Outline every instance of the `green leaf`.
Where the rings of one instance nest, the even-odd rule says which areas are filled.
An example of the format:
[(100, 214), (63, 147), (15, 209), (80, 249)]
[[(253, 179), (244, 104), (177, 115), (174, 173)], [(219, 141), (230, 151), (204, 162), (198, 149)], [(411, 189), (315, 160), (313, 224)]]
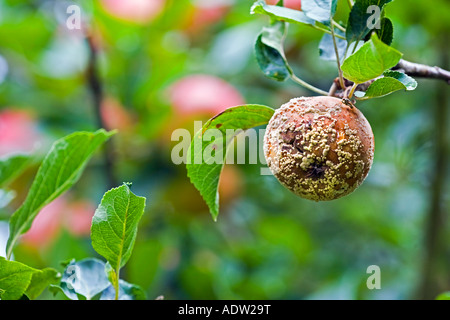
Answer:
[(393, 67), (398, 63), (402, 56), (400, 52), (380, 41), (375, 33), (373, 33), (370, 41), (366, 42), (360, 49), (346, 59), (342, 65), (342, 69), (344, 77), (356, 83), (362, 83), (380, 76), (385, 71)]
[(21, 263), (13, 261), (9, 261), (2, 257), (0, 257), (0, 298), (4, 300), (17, 300), (25, 298), (32, 300), (36, 299), (49, 285), (58, 283), (61, 275), (54, 269), (50, 268), (46, 268), (42, 270), (35, 269)]
[(266, 124), (274, 114), (274, 110), (266, 106), (260, 105), (243, 105), (228, 109), (209, 120), (200, 131), (196, 133), (191, 143), (188, 153), (187, 173), (191, 181), (200, 193), (208, 206), (213, 219), (216, 221), (219, 213), (219, 202), (218, 187), (220, 175), (225, 161), (227, 147), (234, 137), (227, 133), (227, 129), (240, 130), (246, 130), (250, 128)]
[[(108, 263), (93, 258), (89, 258), (77, 262), (73, 260), (67, 265), (59, 285), (52, 285), (50, 290), (54, 293), (62, 292), (68, 298), (72, 300), (115, 300), (115, 289), (108, 279)], [(128, 283), (119, 279), (119, 300), (145, 300), (146, 296), (145, 292), (139, 286)], [(109, 266), (111, 272), (116, 272)]]
[(302, 1), (302, 10), (306, 15), (307, 17), (324, 24), (329, 26), (331, 19), (334, 15), (336, 11), (337, 5), (338, 0), (312, 0), (308, 1)]
[(257, 62), (260, 68), (267, 77), (280, 81), (284, 81), (292, 75), (292, 71), (288, 64), (287, 60), (284, 53), (283, 45), (286, 34), (286, 24), (283, 22), (276, 21), (269, 27), (264, 27), (255, 44), (255, 53)]
[(389, 77), (394, 78), (402, 83), (405, 87), (404, 89), (409, 91), (414, 90), (417, 88), (417, 83), (415, 79), (409, 76), (402, 72), (390, 70), (388, 70), (383, 73), (384, 77)]
[[(379, 39), (383, 42), (388, 45), (392, 45), (391, 44), (393, 40), (393, 25), (390, 19), (384, 17), (384, 18), (381, 19), (380, 24), (380, 29), (375, 29), (374, 31), (378, 36)], [(371, 35), (368, 33), (365, 39), (366, 41), (370, 40)]]
[(389, 94), (399, 90), (405, 90), (410, 91), (416, 89), (417, 83), (413, 78), (401, 72), (389, 70), (383, 73), (384, 77), (380, 78), (376, 80), (372, 83), (364, 94), (358, 94), (357, 97), (368, 99), (372, 98), (381, 97)]
[(61, 139), (55, 142), (45, 158), (39, 169), (28, 194), (23, 204), (12, 216), (10, 220), (10, 234), (7, 245), (7, 257), (10, 257), (13, 247), (20, 235), (24, 233), (30, 228), (33, 221), (36, 216), (43, 207), (47, 205), (74, 185), (80, 177), (88, 161), (96, 150), (114, 133), (109, 133), (102, 129), (94, 133), (84, 132), (77, 132)]
[[(146, 295), (143, 289), (137, 285), (131, 284), (123, 280), (119, 280), (119, 293), (118, 300), (146, 300)], [(100, 300), (115, 300), (115, 288), (111, 285), (103, 291)]]
[(32, 280), (33, 274), (39, 271), (24, 264), (17, 262), (13, 261), (9, 261), (2, 257), (0, 257), (0, 300), (19, 300), (23, 295), (29, 286)]
[(437, 300), (450, 300), (450, 291), (446, 292), (445, 292), (439, 295), (438, 296), (436, 299)]
[[(336, 61), (336, 55), (333, 42), (332, 35), (326, 33), (322, 38), (319, 44), (319, 50), (320, 58), (324, 60), (331, 61)], [(336, 37), (335, 38), (339, 56), (341, 61), (344, 60), (347, 46), (347, 41)], [(339, 30), (335, 30), (335, 34), (343, 35), (343, 33)]]
[(111, 285), (105, 272), (105, 263), (97, 259), (89, 258), (77, 262), (74, 260), (66, 266), (66, 268), (64, 272), (59, 286), (52, 286), (52, 290), (55, 294), (59, 289), (63, 292), (65, 296), (72, 300), (92, 300), (101, 293), (109, 286)]
[(268, 5), (262, 0), (257, 0), (253, 5), (251, 9), (251, 14), (255, 14), (255, 13), (268, 15), (270, 17), (275, 20), (283, 21), (296, 24), (306, 24), (313, 25), (315, 24), (315, 20), (308, 17), (304, 12), (283, 7), (278, 6)]
[(46, 268), (42, 270), (37, 270), (32, 276), (31, 281), (25, 293), (28, 298), (32, 300), (36, 299), (42, 292), (45, 289), (52, 284), (57, 284), (60, 280), (60, 274), (54, 269), (50, 268)]
[(391, 45), (392, 41), (393, 41), (394, 33), (392, 21), (388, 18), (383, 18), (381, 21), (381, 29), (377, 29), (376, 32), (378, 36), (381, 41), (388, 45)]
[(365, 38), (366, 36), (371, 30), (369, 27), (374, 23), (373, 19), (376, 17), (372, 11), (367, 9), (371, 6), (377, 6), (380, 10), (379, 12), (380, 14), (378, 18), (381, 19), (381, 14), (386, 4), (393, 0), (356, 0), (351, 10), (348, 21), (347, 26), (346, 32), (346, 36), (348, 43), (356, 42)]
[(16, 155), (5, 159), (0, 160), (0, 187), (6, 185), (13, 180), (23, 172), (31, 162), (31, 157), (26, 155)]
[(138, 224), (144, 212), (146, 198), (137, 196), (132, 193), (128, 185), (125, 184), (117, 188), (112, 189), (105, 193), (101, 202), (94, 215), (92, 222), (91, 233), (92, 245), (99, 254), (105, 257), (115, 271), (118, 278), (120, 268), (124, 266), (131, 255), (137, 233)]

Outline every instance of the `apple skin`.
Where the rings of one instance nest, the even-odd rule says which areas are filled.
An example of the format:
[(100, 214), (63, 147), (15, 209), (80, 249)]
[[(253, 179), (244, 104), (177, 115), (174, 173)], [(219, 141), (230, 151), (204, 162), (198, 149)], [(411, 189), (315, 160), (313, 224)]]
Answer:
[(264, 140), (264, 149), (266, 160), (272, 172), (282, 185), (300, 197), (316, 201), (325, 201), (337, 199), (353, 192), (366, 178), (372, 165), (374, 154), (374, 136), (369, 123), (362, 113), (351, 103), (337, 98), (320, 96), (318, 97), (304, 97), (292, 99), (278, 109), (268, 123)]

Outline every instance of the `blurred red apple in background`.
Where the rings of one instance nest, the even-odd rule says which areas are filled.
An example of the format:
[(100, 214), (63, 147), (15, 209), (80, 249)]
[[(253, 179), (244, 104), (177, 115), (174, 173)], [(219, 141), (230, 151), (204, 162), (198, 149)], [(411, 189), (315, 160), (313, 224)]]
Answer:
[(84, 200), (79, 200), (75, 202), (70, 203), (64, 216), (64, 225), (67, 230), (72, 234), (76, 236), (89, 236), (91, 227), (92, 218), (96, 210), (96, 206), (92, 203), (88, 201)]
[(125, 131), (133, 126), (134, 121), (132, 117), (128, 111), (116, 100), (112, 98), (107, 98), (102, 101), (101, 108), (101, 115), (105, 125), (106, 129), (110, 130), (117, 129)]
[[(284, 7), (285, 7), (297, 10), (301, 10), (301, 0), (284, 0)], [(266, 3), (270, 5), (275, 5), (280, 1), (278, 0), (266, 0)]]
[(0, 157), (13, 153), (27, 153), (32, 152), (37, 143), (43, 140), (38, 131), (37, 126), (31, 114), (26, 111), (9, 109), (7, 109), (0, 112)]
[(183, 28), (187, 31), (191, 33), (196, 33), (201, 31), (205, 29), (206, 27), (218, 22), (223, 19), (233, 5), (233, 1), (227, 0), (197, 0), (193, 2), (193, 7), (192, 11), (187, 14), (186, 26)]
[(29, 231), (26, 232), (22, 238), (22, 242), (29, 247), (37, 249), (46, 247), (52, 243), (58, 236), (60, 232), (63, 228), (67, 230), (72, 234), (80, 237), (89, 235), (92, 218), (96, 208), (91, 202), (84, 200), (79, 200), (70, 202), (63, 196), (58, 198), (42, 209), (36, 217)]
[(212, 116), (217, 114), (232, 106), (240, 105), (245, 103), (244, 99), (237, 89), (227, 82), (217, 77), (203, 74), (198, 74), (185, 77), (179, 80), (172, 85), (169, 90), (169, 98), (176, 113), (179, 117), (195, 115), (205, 115)]
[(64, 197), (59, 197), (41, 210), (34, 220), (30, 229), (26, 232), (22, 238), (22, 242), (28, 246), (36, 248), (46, 247), (48, 245), (57, 237), (61, 229), (62, 216), (66, 208), (67, 203)]
[(165, 0), (101, 0), (101, 4), (105, 11), (111, 15), (115, 17), (125, 21), (132, 22), (140, 24), (145, 24), (151, 21), (159, 14), (164, 10)]
[(236, 88), (224, 80), (215, 76), (203, 74), (196, 74), (184, 77), (172, 84), (168, 90), (168, 99), (171, 104), (173, 111), (172, 117), (168, 120), (168, 124), (163, 135), (164, 139), (170, 139), (173, 131), (178, 128), (184, 128), (188, 130), (193, 134), (194, 121), (203, 121), (203, 124), (210, 118), (218, 114), (230, 107), (244, 104), (245, 100)]

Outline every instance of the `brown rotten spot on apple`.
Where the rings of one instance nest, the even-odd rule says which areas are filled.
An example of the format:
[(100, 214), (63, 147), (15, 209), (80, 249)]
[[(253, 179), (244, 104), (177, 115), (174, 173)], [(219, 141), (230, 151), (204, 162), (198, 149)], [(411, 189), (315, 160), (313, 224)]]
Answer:
[(297, 195), (304, 198), (317, 201), (333, 200), (349, 194), (355, 190), (365, 179), (372, 165), (374, 153), (374, 137), (369, 123), (361, 112), (349, 102), (335, 97), (304, 97), (292, 99), (277, 110), (267, 126), (264, 143), (264, 150), (267, 163), (273, 173), (280, 183)]

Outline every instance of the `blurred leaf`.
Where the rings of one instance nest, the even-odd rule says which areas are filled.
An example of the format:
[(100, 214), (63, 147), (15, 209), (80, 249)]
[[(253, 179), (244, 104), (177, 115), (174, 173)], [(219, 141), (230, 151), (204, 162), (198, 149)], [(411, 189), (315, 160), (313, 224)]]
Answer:
[(59, 286), (51, 286), (53, 292), (55, 293), (60, 290), (61, 290), (63, 294), (72, 300), (91, 300), (111, 285), (107, 277), (105, 270), (105, 263), (97, 259), (89, 258), (77, 262), (74, 260), (69, 264), (67, 266), (64, 272)]
[(262, 32), (258, 37), (255, 46), (255, 53), (258, 64), (261, 69), (267, 77), (280, 81), (284, 81), (291, 76), (292, 72), (289, 66), (284, 53), (283, 45), (286, 34), (286, 24), (283, 22), (276, 21), (269, 27), (264, 27)]
[(364, 82), (375, 78), (381, 75), (385, 71), (395, 66), (403, 55), (398, 51), (380, 41), (375, 33), (373, 33), (370, 41), (366, 42), (360, 49), (346, 59), (342, 65), (342, 69), (344, 77), (356, 83), (364, 83)]
[(38, 270), (32, 275), (31, 282), (26, 290), (25, 294), (29, 299), (33, 300), (37, 298), (42, 292), (45, 289), (52, 284), (56, 284), (59, 282), (61, 275), (54, 269), (50, 268), (46, 268), (42, 270)]
[(437, 300), (450, 300), (450, 291), (446, 292), (445, 292), (439, 295), (438, 296), (436, 299)]
[(6, 260), (4, 257), (0, 257), (0, 296), (1, 300), (19, 300), (23, 295), (29, 286), (34, 273), (40, 271), (18, 262)]
[(10, 220), (10, 234), (7, 245), (7, 257), (11, 255), (13, 247), (19, 236), (27, 231), (31, 226), (34, 219), (41, 209), (66, 191), (74, 184), (78, 181), (88, 161), (96, 150), (114, 133), (109, 133), (102, 129), (94, 133), (84, 132), (77, 132), (63, 138), (55, 142), (45, 158), (39, 169), (28, 194), (23, 204), (12, 216)]
[(5, 208), (16, 196), (16, 192), (3, 189), (0, 189), (0, 209)]
[(347, 26), (346, 32), (346, 36), (348, 43), (350, 43), (364, 39), (370, 31), (368, 24), (374, 21), (370, 21), (373, 15), (372, 11), (367, 9), (371, 6), (377, 6), (380, 10), (380, 14), (379, 18), (381, 19), (381, 13), (383, 9), (386, 4), (393, 0), (356, 0), (351, 10), (348, 21)]
[[(143, 289), (136, 285), (128, 283), (123, 280), (119, 280), (119, 300), (146, 300), (146, 295)], [(115, 288), (111, 285), (103, 291), (100, 300), (115, 300)]]
[(368, 99), (371, 98), (381, 97), (389, 94), (399, 90), (405, 90), (410, 91), (416, 89), (417, 83), (413, 78), (401, 72), (389, 70), (383, 73), (384, 77), (380, 78), (376, 80), (370, 85), (365, 94), (356, 95), (361, 98), (363, 97)]
[[(324, 60), (331, 61), (336, 61), (336, 55), (333, 42), (332, 35), (325, 33), (321, 40), (319, 44), (319, 50), (320, 58)], [(347, 41), (336, 37), (335, 38), (339, 56), (341, 61), (345, 58), (344, 56), (346, 51), (347, 45)], [(343, 32), (339, 30), (335, 30), (335, 34), (343, 35)]]
[[(138, 283), (145, 288), (149, 288), (152, 284), (153, 291), (156, 289), (154, 285), (160, 278), (158, 278), (160, 267), (161, 269), (161, 263), (160, 259), (150, 259), (147, 257), (159, 257), (164, 252), (165, 248), (163, 244), (164, 240), (157, 236), (153, 237), (148, 237), (142, 241), (137, 241), (133, 250), (133, 254), (130, 259), (127, 265), (127, 280), (133, 283)], [(170, 238), (172, 236), (165, 234)], [(145, 268), (141, 267), (145, 265)]]
[[(390, 19), (383, 17), (380, 22), (380, 29), (376, 29), (373, 31), (377, 34), (379, 39), (383, 42), (388, 45), (392, 45), (391, 44), (393, 40), (393, 25)], [(370, 40), (371, 34), (370, 36), (370, 33), (366, 35), (365, 41), (366, 41)]]
[[(225, 75), (236, 75), (241, 73), (247, 65), (249, 60), (253, 57), (254, 44), (249, 39), (254, 37), (255, 33), (261, 29), (260, 22), (256, 20), (249, 23), (240, 24), (224, 30), (216, 35), (206, 59), (206, 62), (211, 73)], [(235, 45), (230, 46), (231, 42)]]
[(330, 24), (331, 19), (334, 15), (336, 11), (337, 5), (338, 0), (313, 0), (309, 1), (302, 1), (302, 11), (310, 18), (321, 23), (328, 25)]
[(251, 14), (255, 14), (255, 13), (268, 15), (275, 20), (279, 20), (291, 23), (300, 24), (307, 24), (314, 25), (316, 20), (307, 17), (305, 13), (301, 11), (278, 6), (268, 5), (262, 0), (257, 0), (251, 8)]
[[(243, 105), (228, 109), (209, 120), (200, 131), (196, 133), (192, 141), (188, 152), (188, 156), (190, 160), (187, 164), (187, 174), (191, 181), (198, 190), (209, 207), (212, 217), (216, 222), (219, 212), (219, 202), (218, 187), (220, 175), (225, 161), (227, 147), (234, 137), (226, 134), (227, 129), (240, 130), (244, 130), (261, 125), (267, 124), (275, 111), (267, 106), (259, 105)], [(214, 151), (215, 155), (219, 155), (221, 159), (217, 159), (210, 153), (204, 152), (207, 148)], [(215, 139), (209, 139), (205, 138), (205, 133), (212, 134)]]
[(42, 52), (40, 48), (46, 48), (52, 36), (51, 28), (49, 28), (49, 21), (45, 19), (45, 15), (36, 13), (35, 9), (26, 12), (21, 10), (8, 10), (8, 7), (2, 5), (1, 11), (2, 11), (1, 19), (0, 37), (2, 40), (2, 48), (8, 48), (24, 55), (27, 59), (32, 60)]
[(105, 193), (101, 202), (94, 215), (92, 222), (91, 233), (92, 245), (99, 254), (106, 258), (116, 273), (116, 277), (119, 277), (119, 269), (125, 265), (131, 255), (134, 244), (136, 238), (138, 225), (144, 211), (146, 198), (137, 196), (132, 193), (128, 185), (124, 184), (122, 186), (112, 189)]
[(31, 161), (31, 157), (26, 155), (16, 155), (5, 159), (0, 160), (0, 187), (4, 186), (21, 174), (27, 167)]
[(307, 255), (311, 252), (313, 244), (311, 237), (302, 225), (289, 218), (281, 216), (275, 216), (273, 217), (263, 217), (257, 224), (260, 236), (270, 243), (282, 245), (283, 248), (288, 248), (301, 260), (307, 259)]

